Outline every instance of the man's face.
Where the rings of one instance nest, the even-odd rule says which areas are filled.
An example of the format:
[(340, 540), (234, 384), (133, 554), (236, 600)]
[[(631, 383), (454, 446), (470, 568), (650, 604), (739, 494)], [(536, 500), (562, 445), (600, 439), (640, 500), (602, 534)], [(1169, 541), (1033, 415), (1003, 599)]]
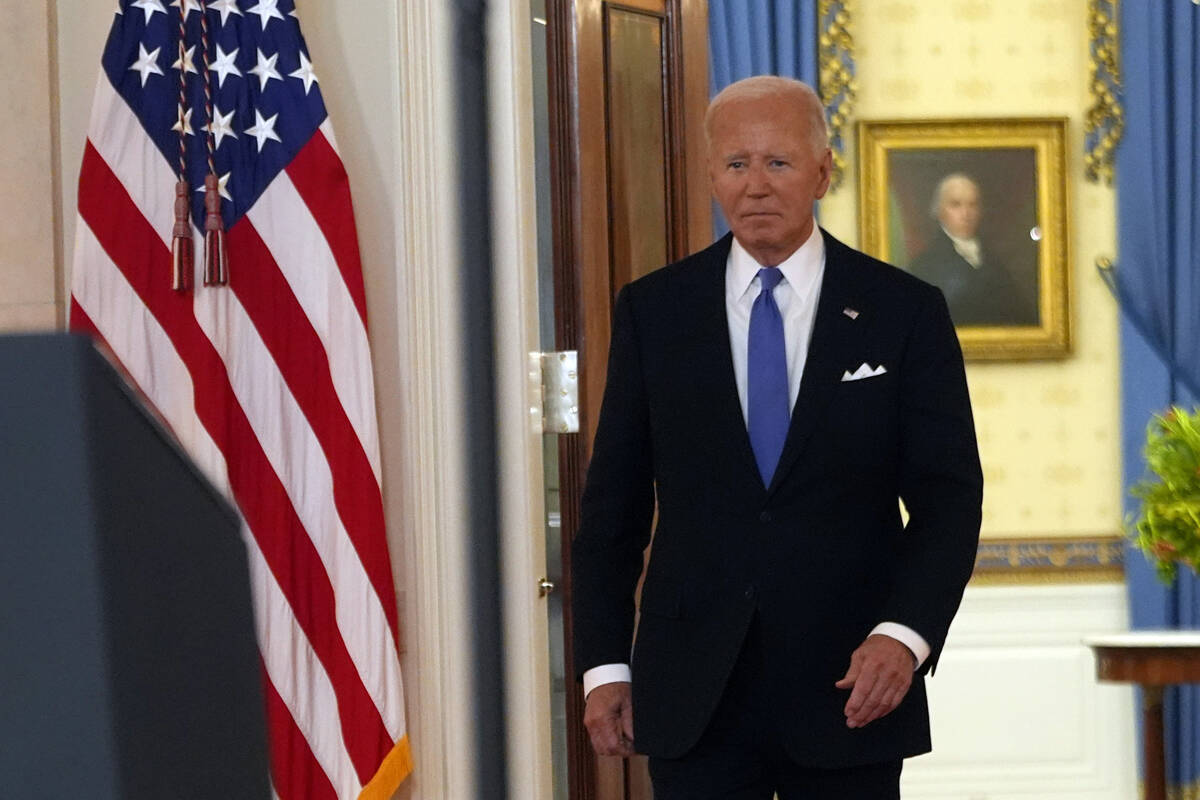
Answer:
[(979, 224), (981, 214), (980, 197), (978, 187), (970, 180), (962, 178), (948, 181), (942, 190), (939, 206), (939, 220), (944, 228), (953, 236), (964, 239), (974, 238)]
[(786, 259), (808, 239), (813, 227), (813, 205), (828, 189), (832, 165), (828, 148), (818, 158), (808, 138), (808, 120), (795, 103), (769, 97), (732, 101), (720, 109), (712, 121), (708, 153), (709, 174), (713, 193), (737, 239), (760, 264), (775, 265)]

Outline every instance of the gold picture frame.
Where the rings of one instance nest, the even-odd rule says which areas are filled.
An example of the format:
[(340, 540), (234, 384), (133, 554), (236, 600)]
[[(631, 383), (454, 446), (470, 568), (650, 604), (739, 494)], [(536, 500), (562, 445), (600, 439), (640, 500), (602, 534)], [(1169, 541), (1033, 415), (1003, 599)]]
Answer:
[(860, 223), (860, 244), (864, 251), (940, 286), (947, 298), (966, 359), (1017, 360), (1064, 358), (1071, 348), (1069, 240), (1065, 156), (1066, 118), (898, 121), (863, 121), (858, 123)]

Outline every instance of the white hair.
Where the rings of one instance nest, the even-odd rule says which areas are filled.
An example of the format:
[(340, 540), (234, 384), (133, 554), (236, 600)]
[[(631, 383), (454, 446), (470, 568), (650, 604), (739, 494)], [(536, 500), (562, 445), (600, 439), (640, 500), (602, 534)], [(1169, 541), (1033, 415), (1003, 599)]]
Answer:
[(949, 184), (953, 182), (966, 182), (975, 188), (977, 195), (982, 194), (979, 185), (975, 179), (963, 172), (955, 172), (947, 175), (940, 180), (934, 191), (930, 208), (930, 214), (932, 218), (939, 219), (945, 191)]
[(808, 137), (817, 156), (821, 157), (829, 145), (829, 135), (822, 102), (812, 87), (796, 79), (771, 75), (760, 75), (743, 79), (726, 86), (711, 100), (706, 112), (704, 126), (706, 141), (710, 140), (714, 120), (718, 112), (727, 105), (734, 102), (767, 98), (776, 98), (793, 103), (797, 109), (808, 121)]

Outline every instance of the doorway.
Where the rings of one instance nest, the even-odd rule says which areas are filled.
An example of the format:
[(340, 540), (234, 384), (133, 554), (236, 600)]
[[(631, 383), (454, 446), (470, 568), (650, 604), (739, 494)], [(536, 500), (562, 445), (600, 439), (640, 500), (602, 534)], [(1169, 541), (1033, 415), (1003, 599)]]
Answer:
[(555, 800), (649, 800), (651, 793), (644, 759), (596, 758), (582, 724), (583, 698), (572, 662), (570, 546), (579, 521), (579, 506), (604, 383), (613, 300), (623, 284), (710, 244), (713, 235), (702, 125), (708, 94), (707, 0), (531, 0), (533, 81), (538, 229), (539, 326), (542, 349), (578, 352), (580, 394), (578, 434), (546, 435), (544, 442), (546, 535), (551, 710)]

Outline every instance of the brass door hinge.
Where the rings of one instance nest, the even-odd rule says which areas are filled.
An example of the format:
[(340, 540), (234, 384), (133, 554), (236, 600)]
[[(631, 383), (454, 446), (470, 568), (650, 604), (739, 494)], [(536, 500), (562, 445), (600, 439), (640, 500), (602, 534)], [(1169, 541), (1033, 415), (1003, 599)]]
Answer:
[(531, 425), (535, 433), (579, 433), (579, 393), (578, 356), (576, 351), (530, 353), (529, 368)]

